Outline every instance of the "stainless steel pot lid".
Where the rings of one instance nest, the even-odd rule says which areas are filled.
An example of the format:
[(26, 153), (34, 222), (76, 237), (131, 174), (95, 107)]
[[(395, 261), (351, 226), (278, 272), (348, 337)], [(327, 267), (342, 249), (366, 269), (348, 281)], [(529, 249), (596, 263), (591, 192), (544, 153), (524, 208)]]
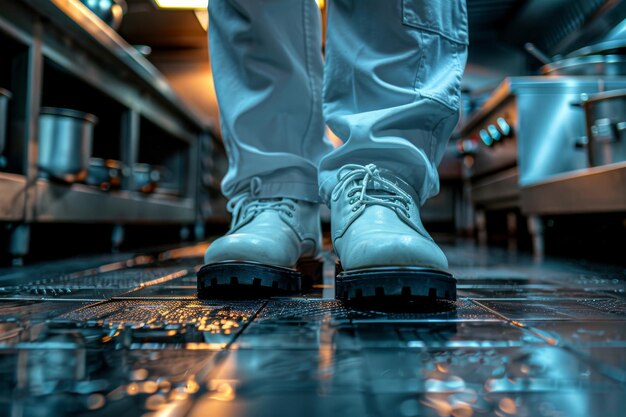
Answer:
[(619, 40), (614, 40), (600, 43), (584, 47), (572, 52), (567, 55), (567, 58), (571, 58), (585, 56), (594, 55), (623, 54), (626, 50), (626, 39), (617, 39)]
[(586, 65), (605, 64), (626, 64), (626, 57), (617, 55), (591, 55), (589, 56), (583, 56), (563, 59), (543, 66), (539, 69), (543, 74), (547, 74), (564, 69)]
[(68, 117), (74, 118), (86, 121), (95, 124), (98, 122), (98, 118), (92, 114), (86, 113), (71, 109), (60, 108), (46, 107), (42, 107), (40, 111), (40, 115), (48, 115)]
[(0, 89), (0, 95), (4, 96), (10, 99), (12, 96), (12, 95), (8, 90), (1, 88)]
[(89, 165), (92, 167), (100, 167), (115, 168), (119, 169), (123, 168), (123, 164), (121, 161), (110, 159), (105, 159), (101, 158), (91, 157), (89, 160)]

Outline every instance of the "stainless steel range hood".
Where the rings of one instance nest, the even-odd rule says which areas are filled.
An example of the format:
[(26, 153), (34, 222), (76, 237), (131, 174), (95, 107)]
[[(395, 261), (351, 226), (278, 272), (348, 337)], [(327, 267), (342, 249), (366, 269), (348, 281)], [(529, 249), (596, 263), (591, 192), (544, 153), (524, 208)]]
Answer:
[(531, 42), (551, 55), (565, 55), (574, 50), (600, 41), (608, 35), (610, 31), (626, 18), (626, 0), (528, 0), (520, 9), (518, 14), (507, 22), (503, 34), (504, 40), (517, 45), (522, 45), (526, 42)]

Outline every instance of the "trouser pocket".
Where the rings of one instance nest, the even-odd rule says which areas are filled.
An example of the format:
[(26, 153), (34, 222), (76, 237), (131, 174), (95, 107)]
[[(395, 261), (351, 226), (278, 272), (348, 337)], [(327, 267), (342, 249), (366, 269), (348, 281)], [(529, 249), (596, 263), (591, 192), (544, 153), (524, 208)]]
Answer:
[(402, 23), (414, 32), (419, 42), (420, 53), (422, 58), (415, 77), (415, 88), (420, 95), (434, 100), (455, 111), (459, 110), (461, 80), (467, 57), (468, 34), (467, 13), (465, 0), (402, 0)]

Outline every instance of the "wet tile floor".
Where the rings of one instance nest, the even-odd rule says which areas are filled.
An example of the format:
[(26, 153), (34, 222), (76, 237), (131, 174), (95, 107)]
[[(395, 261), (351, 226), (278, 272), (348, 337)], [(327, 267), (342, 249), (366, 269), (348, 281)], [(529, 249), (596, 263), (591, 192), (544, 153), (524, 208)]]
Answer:
[(333, 262), (328, 254), (324, 280), (304, 297), (241, 301), (199, 300), (195, 297), (195, 276), (205, 246), (199, 245), (147, 255), (121, 255), (56, 262), (0, 271), (0, 416), (144, 416), (148, 417), (321, 416), (454, 416), (539, 416), (554, 417), (623, 416), (626, 408), (626, 269), (553, 259), (538, 263), (524, 255), (460, 243), (444, 246), (459, 284), (459, 301), (441, 311), (393, 312), (348, 309), (333, 299)]

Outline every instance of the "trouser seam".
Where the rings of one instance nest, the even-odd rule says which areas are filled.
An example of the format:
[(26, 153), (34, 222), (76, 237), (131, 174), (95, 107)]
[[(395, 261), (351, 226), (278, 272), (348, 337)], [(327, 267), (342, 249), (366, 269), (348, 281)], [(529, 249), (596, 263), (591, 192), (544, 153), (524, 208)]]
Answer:
[[(315, 93), (314, 82), (312, 75), (311, 61), (312, 57), (310, 56), (311, 52), (310, 50), (311, 43), (309, 39), (310, 35), (309, 9), (307, 5), (307, 0), (301, 2), (303, 9), (303, 14), (304, 45), (305, 51), (304, 56), (309, 88), (311, 93), (310, 96), (311, 111), (309, 113), (309, 118), (306, 129), (305, 128), (303, 139), (307, 137), (310, 133), (316, 109), (317, 98)], [(306, 140), (301, 140), (301, 152), (303, 152), (302, 147)]]

